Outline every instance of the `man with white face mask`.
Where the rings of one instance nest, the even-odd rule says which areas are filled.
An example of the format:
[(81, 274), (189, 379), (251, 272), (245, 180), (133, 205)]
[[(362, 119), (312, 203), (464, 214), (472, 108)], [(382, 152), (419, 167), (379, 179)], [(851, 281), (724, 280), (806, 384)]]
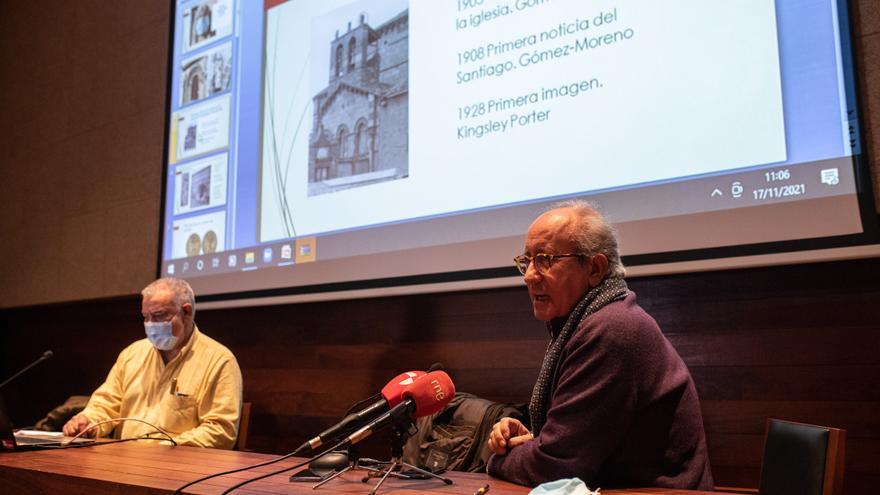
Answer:
[(135, 342), (122, 351), (104, 383), (92, 395), (86, 408), (64, 426), (64, 435), (75, 435), (84, 431), (87, 436), (105, 436), (112, 432), (115, 438), (162, 437), (153, 427), (138, 421), (114, 421), (99, 425), (103, 421), (131, 418), (155, 425), (169, 433), (179, 445), (187, 445), (229, 449), (236, 440), (241, 407), (242, 387), (241, 372), (234, 356), (226, 347), (200, 332), (194, 321), (194, 294), (188, 282), (172, 278), (163, 278), (153, 282), (142, 291), (142, 314), (147, 338)]

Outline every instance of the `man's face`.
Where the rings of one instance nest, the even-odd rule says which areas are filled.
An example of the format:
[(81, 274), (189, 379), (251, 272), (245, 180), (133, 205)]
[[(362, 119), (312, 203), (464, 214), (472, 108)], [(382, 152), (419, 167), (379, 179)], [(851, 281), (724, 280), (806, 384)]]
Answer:
[[(590, 269), (592, 260), (577, 257), (555, 258), (551, 267), (543, 273), (539, 273), (534, 263), (530, 264), (524, 277), (532, 303), (535, 318), (542, 321), (547, 321), (567, 315), (590, 287)], [(571, 239), (575, 222), (572, 212), (566, 209), (558, 209), (546, 213), (534, 221), (527, 234), (524, 254), (531, 256), (541, 253), (558, 254), (578, 253), (578, 248)]]
[(191, 305), (185, 304), (181, 307), (177, 306), (171, 293), (166, 291), (158, 291), (150, 296), (144, 296), (142, 303), (142, 315), (145, 322), (162, 322), (171, 321), (173, 335), (181, 338), (181, 343), (185, 343), (187, 334), (190, 329), (192, 310)]

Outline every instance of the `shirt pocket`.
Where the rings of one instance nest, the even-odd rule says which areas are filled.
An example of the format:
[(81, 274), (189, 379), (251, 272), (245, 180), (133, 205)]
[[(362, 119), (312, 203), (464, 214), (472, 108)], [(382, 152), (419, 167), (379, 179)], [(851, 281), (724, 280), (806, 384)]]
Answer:
[(160, 422), (160, 426), (169, 433), (177, 435), (194, 428), (198, 425), (198, 403), (193, 397), (168, 394), (160, 404), (161, 410), (159, 416)]

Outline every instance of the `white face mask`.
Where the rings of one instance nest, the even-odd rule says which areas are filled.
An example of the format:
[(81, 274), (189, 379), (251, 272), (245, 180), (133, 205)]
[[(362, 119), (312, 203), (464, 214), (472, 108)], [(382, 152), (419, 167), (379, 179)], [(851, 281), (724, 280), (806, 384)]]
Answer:
[(155, 348), (159, 350), (166, 351), (174, 349), (177, 345), (179, 341), (179, 337), (172, 335), (172, 321), (165, 322), (145, 322), (144, 325), (147, 337)]

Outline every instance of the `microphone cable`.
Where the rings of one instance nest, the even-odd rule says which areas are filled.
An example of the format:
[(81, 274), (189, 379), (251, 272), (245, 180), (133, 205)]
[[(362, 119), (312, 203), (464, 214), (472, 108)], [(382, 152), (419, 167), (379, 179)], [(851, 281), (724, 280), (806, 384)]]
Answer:
[(329, 448), (317, 454), (298, 464), (286, 468), (261, 475), (238, 483), (222, 492), (221, 495), (226, 495), (239, 488), (245, 485), (273, 476), (287, 472), (291, 470), (296, 469), (308, 464), (332, 451), (342, 447), (342, 446), (350, 441), (346, 438)]
[[(241, 482), (224, 491), (221, 495), (227, 495), (233, 491), (245, 485), (301, 467), (322, 456), (330, 452), (341, 448), (343, 445), (357, 443), (371, 433), (361, 434), (368, 428), (376, 427), (380, 419), (375, 419), (369, 424), (363, 427), (356, 432), (343, 439), (333, 446), (299, 464), (279, 470), (264, 474)], [(381, 417), (394, 418), (393, 413), (399, 408), (407, 404), (401, 411), (407, 411), (409, 406), (417, 407), (415, 398), (408, 398), (409, 404), (406, 400)], [(446, 403), (450, 402), (447, 399)]]
[[(278, 457), (278, 458), (244, 467), (226, 471), (211, 474), (189, 482), (176, 489), (171, 495), (179, 495), (184, 489), (212, 478), (245, 471), (252, 469), (269, 465), (282, 461), (295, 456), (302, 452), (305, 449), (310, 447), (307, 441), (292, 452)], [(375, 395), (357, 402), (350, 407), (346, 415), (350, 413), (363, 404), (377, 400), (382, 394), (375, 394)], [(288, 469), (294, 469), (302, 466), (311, 461), (344, 444), (345, 440), (338, 445), (324, 451), (319, 455), (314, 456), (304, 463), (302, 463)]]
[[(215, 477), (241, 472), (252, 469), (265, 466), (276, 463), (297, 455), (304, 447), (308, 447), (308, 443), (302, 445), (292, 452), (267, 461), (243, 467), (221, 472), (211, 474), (186, 483), (175, 490), (171, 495), (179, 495), (185, 489), (191, 486)], [(327, 453), (329, 451), (324, 451), (319, 455), (309, 459), (305, 462), (307, 463)], [(299, 467), (305, 464), (305, 463), (301, 463), (295, 467)]]
[[(145, 424), (153, 428), (158, 432), (168, 438), (164, 439), (155, 438), (155, 440), (164, 441), (170, 441), (172, 445), (176, 446), (177, 444), (170, 434), (161, 428), (149, 422), (136, 418), (124, 417), (126, 418), (117, 418), (105, 420), (92, 424), (68, 440), (61, 441), (63, 446), (68, 446), (86, 433), (104, 424), (129, 421), (133, 421)], [(142, 436), (125, 440), (137, 440), (151, 437)]]
[(152, 433), (148, 433), (140, 436), (121, 439), (115, 439), (98, 442), (90, 442), (62, 445), (32, 445), (31, 448), (36, 448), (42, 450), (50, 450), (88, 448), (135, 441), (144, 440), (152, 440), (164, 442), (169, 440), (162, 438), (151, 437)]

